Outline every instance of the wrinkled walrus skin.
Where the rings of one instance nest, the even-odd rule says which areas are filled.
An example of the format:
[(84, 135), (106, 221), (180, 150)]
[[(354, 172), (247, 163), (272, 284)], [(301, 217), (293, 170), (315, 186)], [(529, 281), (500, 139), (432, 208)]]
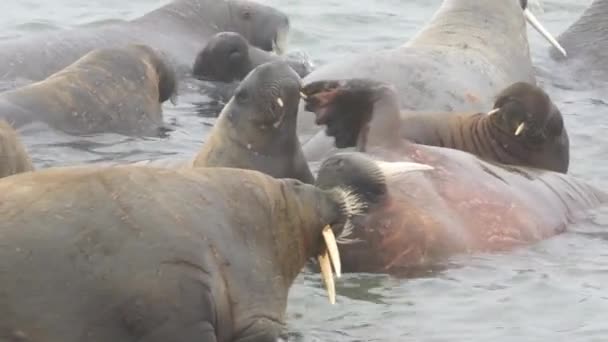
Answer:
[(86, 134), (108, 132), (130, 135), (158, 136), (163, 123), (162, 103), (175, 95), (176, 83), (174, 71), (164, 60), (162, 55), (145, 45), (129, 45), (121, 48), (97, 49), (87, 54), (69, 66), (44, 80), (5, 92), (0, 93), (0, 116), (17, 128), (32, 122), (41, 121), (56, 129), (72, 134)]
[[(454, 149), (416, 144), (402, 138), (400, 128), (399, 105), (393, 96), (386, 96), (395, 88), (383, 86), (366, 88), (372, 95), (364, 95), (378, 100), (368, 107), (369, 112), (359, 120), (354, 120), (348, 105), (362, 96), (333, 96), (303, 88), (309, 109), (317, 113), (317, 121), (327, 126), (327, 131), (344, 148), (355, 147), (358, 152), (335, 154), (324, 161), (318, 172), (316, 184), (325, 189), (336, 187), (349, 188), (366, 201), (367, 213), (353, 218), (354, 229), (352, 238), (361, 242), (342, 246), (341, 252), (344, 272), (382, 272), (398, 274), (435, 266), (450, 256), (462, 253), (501, 251), (540, 241), (566, 231), (568, 224), (576, 222), (585, 211), (608, 202), (607, 194), (575, 178), (556, 172), (487, 162), (469, 153)], [(414, 162), (429, 165), (434, 169), (413, 173), (407, 172), (402, 162)], [(341, 86), (347, 90), (350, 81), (341, 81)]]
[(0, 178), (1, 178), (15, 174), (34, 170), (32, 162), (26, 149), (18, 135), (10, 125), (0, 119)]
[(0, 245), (0, 341), (91, 342), (147, 341), (214, 342), (274, 341), (283, 326), (288, 289), (309, 258), (320, 253), (322, 246), (321, 232), (325, 225), (342, 219), (342, 210), (330, 193), (294, 180), (277, 180), (256, 171), (216, 168), (191, 169), (179, 171), (146, 167), (121, 166), (110, 168), (87, 167), (49, 169), (0, 179)]
[(243, 0), (174, 0), (165, 5), (130, 21), (117, 20), (91, 24), (71, 29), (30, 34), (17, 38), (0, 41), (0, 80), (5, 81), (20, 80), (39, 81), (64, 68), (92, 50), (102, 48), (117, 48), (129, 44), (144, 44), (163, 52), (181, 76), (182, 70), (189, 72), (197, 54), (206, 44), (207, 39), (219, 32), (226, 31), (237, 32), (245, 37), (252, 45), (265, 51), (273, 50), (280, 52), (286, 49), (286, 38), (289, 32), (290, 24), (287, 15), (273, 8), (253, 1)]

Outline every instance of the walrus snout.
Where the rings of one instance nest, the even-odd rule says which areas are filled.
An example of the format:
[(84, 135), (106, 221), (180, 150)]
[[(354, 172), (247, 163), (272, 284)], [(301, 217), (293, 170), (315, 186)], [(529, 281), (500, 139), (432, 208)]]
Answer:
[(302, 88), (301, 95), (305, 102), (305, 110), (314, 113), (316, 117), (315, 121), (316, 125), (325, 125), (327, 135), (335, 138), (335, 146), (339, 148), (352, 147), (356, 145), (363, 126), (371, 120), (376, 102), (386, 95), (385, 91), (393, 88), (386, 84), (368, 79), (351, 79), (347, 80), (330, 80), (313, 82)]

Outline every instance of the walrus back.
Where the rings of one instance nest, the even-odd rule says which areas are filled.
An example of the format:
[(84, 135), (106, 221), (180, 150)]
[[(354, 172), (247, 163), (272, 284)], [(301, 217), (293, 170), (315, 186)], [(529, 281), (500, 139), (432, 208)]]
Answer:
[(81, 134), (107, 132), (131, 134), (156, 135), (162, 123), (162, 112), (159, 100), (159, 77), (154, 66), (147, 56), (138, 50), (130, 46), (123, 48), (93, 50), (71, 65), (42, 81), (0, 94), (0, 99), (26, 112), (24, 116), (33, 121), (42, 121), (58, 129), (71, 133)]

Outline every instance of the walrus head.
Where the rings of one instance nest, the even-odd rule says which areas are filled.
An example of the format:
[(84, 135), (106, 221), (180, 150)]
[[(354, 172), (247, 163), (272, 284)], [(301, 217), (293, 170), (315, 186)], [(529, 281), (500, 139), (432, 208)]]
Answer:
[(193, 66), (193, 76), (199, 79), (204, 80), (226, 82), (230, 82), (242, 79), (254, 68), (249, 53), (249, 48), (248, 41), (241, 35), (234, 32), (220, 32), (212, 37), (204, 48), (197, 56)]
[(295, 133), (299, 100), (300, 78), (285, 62), (276, 61), (263, 64), (247, 75), (237, 88), (233, 97), (225, 107), (220, 116), (224, 116), (238, 134), (237, 140), (241, 137), (247, 137), (247, 141), (241, 141), (250, 150), (271, 153), (276, 150), (286, 150), (288, 144), (294, 144), (298, 141)]
[[(320, 167), (315, 185), (322, 189), (340, 191), (349, 194), (350, 198), (356, 198), (357, 201), (349, 201), (351, 206), (355, 203), (356, 210), (349, 217), (344, 229), (348, 234), (349, 240), (340, 244), (354, 244), (351, 248), (344, 245), (342, 249), (346, 257), (345, 269), (349, 271), (360, 271), (365, 272), (373, 268), (368, 268), (372, 264), (382, 265), (380, 254), (371, 256), (364, 251), (368, 248), (358, 248), (357, 243), (375, 243), (367, 240), (369, 232), (384, 228), (383, 225), (399, 225), (404, 224), (411, 213), (400, 212), (403, 208), (391, 206), (391, 190), (388, 186), (388, 179), (394, 175), (420, 171), (433, 170), (432, 166), (411, 162), (387, 162), (376, 160), (370, 155), (359, 152), (347, 152), (333, 155), (324, 161)], [(386, 220), (392, 222), (383, 222), (386, 213)], [(416, 224), (415, 220), (409, 224)]]
[(560, 111), (553, 103), (548, 95), (540, 88), (534, 85), (524, 82), (517, 82), (503, 90), (497, 97), (494, 105), (494, 109), (489, 112), (490, 118), (494, 126), (506, 134), (534, 143), (540, 143), (547, 139), (555, 138), (561, 135), (564, 128), (563, 118)]
[[(326, 134), (335, 138), (335, 147), (344, 148), (366, 145), (367, 134), (365, 130), (369, 130), (369, 125), (373, 118), (376, 123), (392, 125), (392, 121), (398, 119), (398, 109), (395, 105), (395, 89), (390, 85), (369, 79), (350, 79), (348, 80), (332, 80), (312, 82), (301, 89), (301, 96), (306, 101), (305, 110), (315, 113), (316, 117), (316, 125), (326, 125)], [(385, 134), (389, 134), (390, 130), (386, 130)], [(376, 117), (376, 113), (381, 114)]]
[(290, 28), (290, 24), (288, 16), (277, 9), (247, 0), (228, 0), (227, 3), (230, 23), (220, 30), (225, 31), (238, 32), (244, 37), (253, 45), (263, 50), (275, 52), (277, 54), (283, 54), (286, 50), (288, 42), (287, 40)]
[(312, 61), (304, 54), (288, 54), (283, 56), (279, 56), (272, 54), (250, 45), (246, 38), (240, 34), (235, 32), (221, 32), (216, 34), (210, 39), (205, 47), (200, 51), (195, 60), (192, 73), (196, 79), (215, 82), (227, 82), (240, 81), (252, 70), (256, 67), (262, 64), (280, 59), (286, 61), (300, 77), (304, 77), (310, 73), (312, 69)]
[(162, 103), (170, 99), (173, 104), (176, 104), (177, 92), (177, 77), (174, 68), (167, 62), (166, 57), (162, 52), (156, 50), (149, 46), (141, 44), (133, 44), (132, 47), (141, 51), (147, 56), (149, 61), (155, 69), (158, 79), (159, 103)]

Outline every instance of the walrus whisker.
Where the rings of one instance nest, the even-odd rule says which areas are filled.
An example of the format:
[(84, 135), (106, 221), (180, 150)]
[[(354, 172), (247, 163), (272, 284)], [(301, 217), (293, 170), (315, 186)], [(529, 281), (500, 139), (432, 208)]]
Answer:
[(516, 135), (514, 136), (519, 136), (521, 134), (525, 127), (525, 123), (523, 122), (521, 123), (520, 123), (516, 129), (514, 134)]
[(354, 216), (363, 214), (367, 206), (355, 192), (348, 188), (342, 187), (338, 187), (333, 190), (337, 195), (339, 200), (343, 207), (344, 212), (347, 219), (341, 232), (336, 239), (338, 244), (352, 244), (360, 242), (362, 241), (359, 239), (351, 239), (350, 237), (354, 231), (354, 225), (351, 219)]

